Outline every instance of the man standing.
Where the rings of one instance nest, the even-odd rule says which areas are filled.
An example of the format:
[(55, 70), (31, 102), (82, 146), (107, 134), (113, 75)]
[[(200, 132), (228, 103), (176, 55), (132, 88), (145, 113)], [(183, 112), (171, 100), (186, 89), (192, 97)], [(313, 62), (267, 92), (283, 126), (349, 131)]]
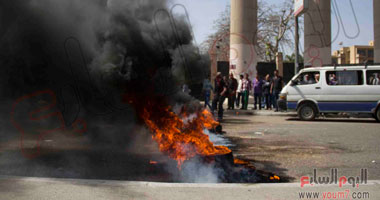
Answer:
[(279, 110), (278, 106), (277, 101), (279, 97), (279, 95), (282, 89), (284, 84), (283, 85), (283, 80), (281, 76), (279, 76), (278, 71), (279, 70), (275, 70), (274, 72), (274, 76), (272, 80), (271, 92), (273, 95), (273, 104), (275, 108), (275, 112), (278, 112)]
[(257, 104), (259, 104), (259, 110), (261, 110), (262, 106), (261, 102), (262, 98), (262, 92), (263, 82), (258, 74), (257, 74), (255, 78), (252, 82), (252, 85), (254, 97), (254, 108), (252, 109), (256, 110), (257, 108)]
[(213, 114), (215, 110), (218, 109), (218, 121), (222, 120), (223, 118), (223, 105), (226, 95), (227, 91), (227, 87), (225, 82), (224, 81), (220, 72), (218, 72), (216, 77), (215, 79), (214, 92), (214, 96), (212, 104), (212, 112)]
[(266, 110), (272, 110), (272, 106), (271, 103), (272, 99), (271, 96), (272, 96), (270, 92), (272, 82), (271, 81), (270, 75), (268, 74), (267, 74), (263, 83), (263, 94), (265, 98), (266, 108)]
[(213, 87), (210, 82), (209, 78), (206, 78), (203, 82), (203, 88), (202, 88), (204, 96), (205, 103), (204, 107), (206, 108), (208, 106), (211, 110), (212, 108), (210, 104), (209, 104), (211, 93), (211, 92), (213, 89)]
[(247, 110), (248, 106), (249, 98), (250, 85), (252, 84), (250, 84), (249, 75), (247, 74), (245, 74), (245, 77), (242, 82), (242, 88), (243, 98), (243, 102), (242, 102), (243, 104), (241, 109), (246, 110)]
[(238, 82), (237, 95), (236, 105), (238, 109), (240, 105), (240, 101), (241, 102), (243, 106), (243, 98), (242, 85), (244, 77), (241, 73), (240, 78)]
[(230, 109), (234, 110), (235, 106), (236, 97), (236, 93), (238, 85), (238, 83), (236, 79), (234, 77), (232, 73), (231, 72), (228, 86), (229, 88), (228, 105), (228, 109)]

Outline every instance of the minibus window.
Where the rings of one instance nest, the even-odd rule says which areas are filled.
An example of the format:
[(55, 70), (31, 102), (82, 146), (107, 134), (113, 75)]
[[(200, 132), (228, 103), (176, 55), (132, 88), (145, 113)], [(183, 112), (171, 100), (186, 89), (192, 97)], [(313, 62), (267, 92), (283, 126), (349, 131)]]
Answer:
[(364, 84), (363, 77), (363, 72), (361, 71), (329, 71), (327, 72), (326, 73), (326, 80), (327, 84), (332, 86), (345, 85), (362, 85)]
[(297, 80), (297, 85), (306, 85), (315, 84), (319, 82), (320, 80), (320, 72), (304, 72), (298, 76), (296, 80)]
[(367, 85), (380, 86), (380, 70), (367, 70)]

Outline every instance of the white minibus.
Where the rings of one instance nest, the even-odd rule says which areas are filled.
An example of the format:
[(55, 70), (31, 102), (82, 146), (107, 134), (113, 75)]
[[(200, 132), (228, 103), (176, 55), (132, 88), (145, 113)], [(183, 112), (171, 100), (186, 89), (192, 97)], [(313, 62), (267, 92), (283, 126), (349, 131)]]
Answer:
[(277, 102), (281, 110), (296, 111), (301, 120), (313, 120), (321, 114), (338, 113), (350, 113), (369, 114), (368, 116), (374, 117), (378, 121), (380, 121), (380, 66), (364, 66), (339, 66), (321, 67), (307, 68), (302, 70), (296, 75), (292, 79), (283, 89)]

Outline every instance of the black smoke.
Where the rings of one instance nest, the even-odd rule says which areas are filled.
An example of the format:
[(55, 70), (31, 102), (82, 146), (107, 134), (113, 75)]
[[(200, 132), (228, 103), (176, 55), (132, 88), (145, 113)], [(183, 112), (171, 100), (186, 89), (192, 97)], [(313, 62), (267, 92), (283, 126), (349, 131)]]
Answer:
[[(193, 98), (180, 92), (180, 86), (184, 83), (191, 84), (201, 82), (206, 74), (205, 69), (210, 65), (204, 55), (200, 55), (198, 49), (194, 44), (189, 23), (185, 17), (171, 14), (167, 0), (0, 0), (0, 65), (1, 125), (0, 142), (7, 143), (21, 135), (23, 130), (25, 135), (38, 135), (40, 129), (62, 128), (61, 123), (66, 130), (79, 129), (96, 146), (108, 145), (114, 149), (137, 148), (142, 146), (135, 143), (149, 143), (150, 138), (136, 117), (134, 108), (122, 100), (122, 96), (129, 93), (134, 95), (139, 94), (144, 97), (157, 96), (166, 99), (168, 103), (174, 107), (190, 104), (194, 107), (200, 106)], [(38, 118), (51, 111), (58, 112), (53, 117)], [(39, 120), (31, 120), (31, 113), (35, 116)], [(47, 106), (47, 110), (41, 109)], [(40, 113), (34, 113), (37, 109)]]
[(64, 117), (66, 126), (70, 126), (79, 117), (91, 117), (95, 120), (115, 121), (121, 115), (129, 115), (132, 109), (121, 101), (121, 94), (127, 89), (134, 92), (146, 92), (167, 97), (172, 104), (188, 102), (192, 100), (179, 93), (180, 84), (186, 83), (200, 82), (204, 73), (204, 69), (208, 64), (198, 53), (197, 48), (192, 43), (192, 37), (189, 24), (183, 16), (171, 16), (167, 10), (168, 2), (164, 0), (149, 1), (145, 0), (22, 0), (9, 1), (2, 0), (0, 4), (0, 34), (1, 96), (5, 99), (15, 100), (19, 97), (38, 91), (48, 89), (54, 91), (58, 99), (57, 105)]

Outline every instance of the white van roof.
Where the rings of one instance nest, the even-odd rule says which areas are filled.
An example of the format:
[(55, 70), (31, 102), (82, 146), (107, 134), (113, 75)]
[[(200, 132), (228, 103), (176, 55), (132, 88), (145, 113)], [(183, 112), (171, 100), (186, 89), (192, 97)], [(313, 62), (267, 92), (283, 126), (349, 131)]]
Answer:
[(365, 69), (374, 70), (380, 70), (380, 65), (371, 65), (367, 66), (363, 65), (359, 65), (357, 66), (335, 66), (337, 67), (331, 66), (316, 67), (304, 68), (301, 72), (315, 71), (326, 70), (361, 70)]

